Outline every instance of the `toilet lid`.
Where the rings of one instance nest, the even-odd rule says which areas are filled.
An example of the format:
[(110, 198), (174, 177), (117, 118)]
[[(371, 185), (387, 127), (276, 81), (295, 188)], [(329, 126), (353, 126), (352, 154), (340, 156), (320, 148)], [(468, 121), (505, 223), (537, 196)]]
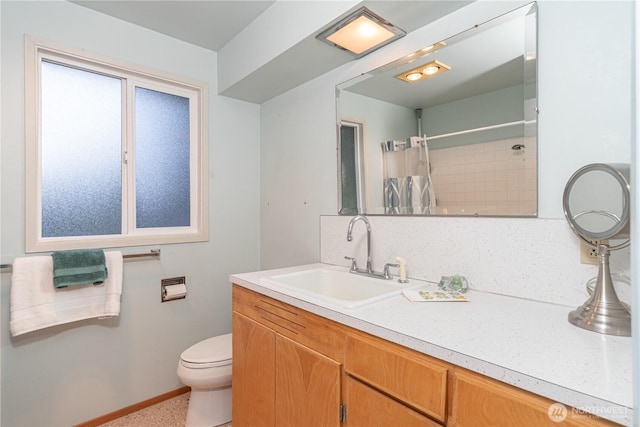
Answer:
[(195, 344), (190, 347), (181, 354), (181, 359), (187, 367), (201, 368), (208, 367), (230, 365), (232, 358), (232, 334), (227, 334), (206, 339)]

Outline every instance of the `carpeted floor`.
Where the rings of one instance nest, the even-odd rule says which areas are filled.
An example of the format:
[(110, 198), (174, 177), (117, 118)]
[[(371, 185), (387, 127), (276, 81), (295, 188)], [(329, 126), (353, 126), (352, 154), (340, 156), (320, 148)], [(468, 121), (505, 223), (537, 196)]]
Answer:
[[(183, 394), (117, 419), (101, 425), (100, 427), (184, 427), (190, 393)], [(222, 427), (231, 427), (231, 423), (225, 425)]]

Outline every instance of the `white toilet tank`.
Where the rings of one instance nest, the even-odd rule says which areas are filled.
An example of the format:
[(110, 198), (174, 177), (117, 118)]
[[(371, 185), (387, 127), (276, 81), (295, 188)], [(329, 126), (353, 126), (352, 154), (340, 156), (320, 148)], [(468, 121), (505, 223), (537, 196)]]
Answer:
[(193, 345), (184, 351), (180, 356), (181, 362), (185, 367), (193, 369), (199, 369), (229, 365), (232, 363), (232, 333), (217, 336), (203, 340)]

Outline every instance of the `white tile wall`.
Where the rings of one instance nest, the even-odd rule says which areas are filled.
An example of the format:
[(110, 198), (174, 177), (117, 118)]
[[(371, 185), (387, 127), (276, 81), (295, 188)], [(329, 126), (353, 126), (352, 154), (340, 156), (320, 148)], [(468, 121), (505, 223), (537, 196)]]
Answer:
[[(579, 239), (574, 236), (565, 220), (528, 218), (420, 217), (399, 217), (369, 216), (372, 228), (372, 255), (376, 271), (382, 270), (384, 263), (393, 262), (396, 256), (406, 258), (409, 278), (438, 281), (442, 275), (462, 274), (468, 278), (472, 289), (576, 307), (587, 301), (586, 282), (597, 275), (597, 266), (581, 264), (579, 256)], [(366, 259), (366, 232), (363, 224), (355, 224), (352, 243), (345, 239), (350, 216), (321, 216), (321, 263), (349, 266), (344, 256), (356, 257), (362, 267)], [(629, 276), (630, 255), (628, 248), (611, 253), (611, 271), (622, 278), (615, 284), (620, 298), (628, 304), (631, 299), (630, 285), (622, 279)]]
[(522, 144), (522, 138), (516, 138), (434, 150), (430, 151), (431, 172), (436, 196), (438, 213), (459, 214), (508, 215), (535, 215), (537, 206), (537, 187), (536, 172), (537, 168), (535, 138), (524, 141), (525, 148), (518, 150), (511, 149), (514, 144)]

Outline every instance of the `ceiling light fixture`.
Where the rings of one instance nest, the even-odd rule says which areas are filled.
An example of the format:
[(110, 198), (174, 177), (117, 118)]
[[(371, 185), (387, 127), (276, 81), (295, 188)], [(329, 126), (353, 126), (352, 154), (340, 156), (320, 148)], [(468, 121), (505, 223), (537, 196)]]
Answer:
[(395, 77), (410, 83), (418, 81), (447, 71), (452, 68), (436, 60), (430, 62), (401, 73), (396, 75)]
[(357, 58), (364, 56), (371, 52), (402, 37), (406, 34), (403, 30), (397, 27), (375, 14), (367, 8), (362, 7), (346, 17), (331, 25), (316, 36), (316, 38), (330, 45), (340, 48), (349, 52)]

